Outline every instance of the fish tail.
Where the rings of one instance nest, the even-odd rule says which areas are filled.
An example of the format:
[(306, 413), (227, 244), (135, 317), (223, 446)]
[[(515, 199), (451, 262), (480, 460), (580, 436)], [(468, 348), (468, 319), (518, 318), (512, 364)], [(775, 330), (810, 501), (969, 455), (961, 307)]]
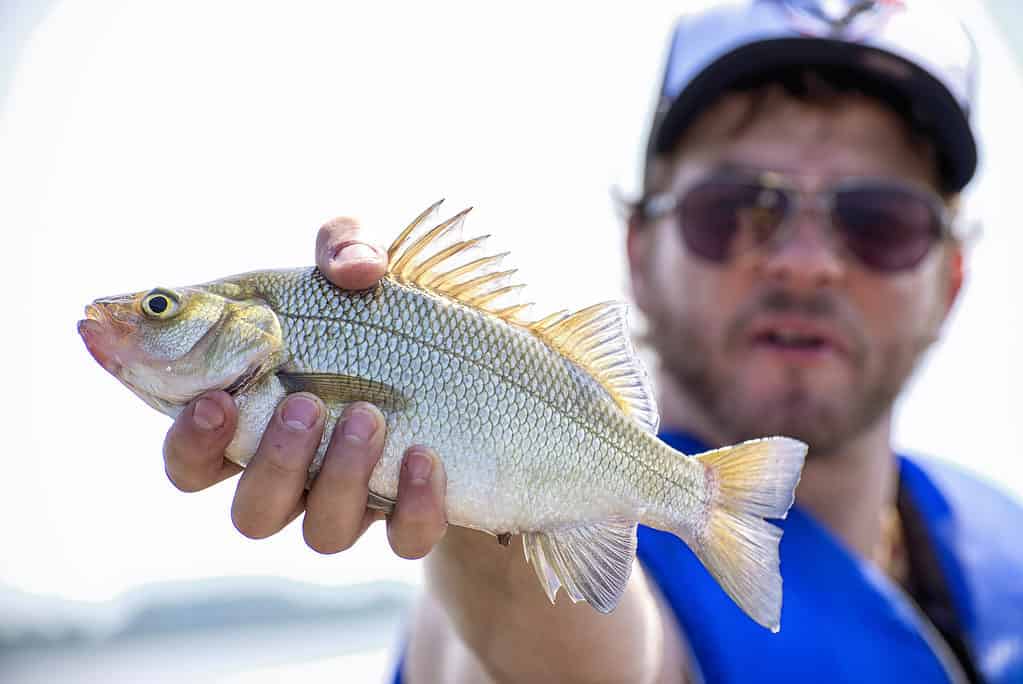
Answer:
[(794, 490), (799, 480), (807, 448), (802, 442), (784, 436), (754, 440), (704, 453), (696, 456), (706, 469), (706, 480), (711, 495), (704, 524), (695, 536), (693, 548), (702, 562), (727, 593), (753, 620), (774, 632), (779, 631), (782, 597), (782, 580), (780, 572), (779, 549), (782, 530), (763, 518), (784, 518), (794, 500)]

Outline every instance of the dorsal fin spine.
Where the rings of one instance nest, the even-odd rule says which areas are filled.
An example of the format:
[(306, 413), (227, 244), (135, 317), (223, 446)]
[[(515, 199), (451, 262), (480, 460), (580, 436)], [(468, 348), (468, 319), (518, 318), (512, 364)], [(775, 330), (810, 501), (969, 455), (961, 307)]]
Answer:
[(454, 280), (466, 274), (489, 265), (500, 263), (509, 253), (505, 252), (481, 258), (455, 268), (441, 275), (431, 283), (431, 287), (440, 289), (449, 287)]
[(515, 273), (518, 269), (512, 269), (504, 271), (497, 271), (480, 276), (464, 282), (449, 288), (449, 293), (453, 296), (461, 298), (466, 297), (471, 297), (473, 291), (479, 289), (492, 282), (509, 276)]
[(482, 308), (486, 307), (486, 305), (502, 296), (521, 289), (526, 286), (523, 284), (516, 284), (497, 289), (491, 292), (479, 295), (471, 299), (469, 303), (475, 306)]
[(394, 265), (393, 270), (402, 274), (406, 265), (408, 264), (439, 235), (464, 218), (464, 217), (472, 208), (467, 208), (432, 229), (419, 240), (405, 250)]
[(514, 318), (518, 313), (527, 309), (535, 304), (534, 302), (528, 302), (507, 307), (493, 312), (497, 315), (503, 318)]
[(601, 302), (574, 312), (558, 311), (534, 321), (520, 320), (518, 315), (533, 304), (513, 304), (505, 299), (525, 286), (508, 282), (516, 270), (497, 271), (497, 266), (508, 252), (473, 259), (468, 250), (483, 244), (486, 235), (464, 241), (461, 236), (461, 225), (468, 209), (435, 226), (417, 230), (437, 206), (436, 203), (410, 224), (388, 250), (390, 265), (389, 276), (397, 282), (457, 301), (529, 332), (551, 349), (586, 372), (607, 394), (609, 400), (630, 416), (645, 430), (655, 431), (658, 419), (651, 388), (629, 341), (625, 305), (619, 302)]
[(388, 250), (388, 259), (389, 263), (393, 263), (395, 256), (401, 249), (405, 241), (413, 231), (443, 203), (445, 199), (441, 199), (430, 206), (418, 215), (399, 235), (392, 244)]
[(546, 328), (554, 325), (568, 315), (569, 315), (569, 311), (565, 310), (560, 310), (530, 324), (531, 329), (538, 332), (542, 331)]
[(483, 236), (470, 240), (459, 242), (438, 252), (438, 253), (425, 261), (410, 272), (408, 276), (409, 280), (418, 280), (437, 264), (461, 252), (472, 248), (486, 239), (489, 236)]
[[(424, 273), (423, 277), (418, 280), (423, 287), (435, 287), (443, 283), (444, 279), (451, 275), (453, 271), (438, 271), (430, 273)], [(462, 242), (466, 250), (482, 246), (486, 240), (491, 236), (484, 235)], [(441, 265), (435, 263), (431, 268)], [(472, 262), (464, 264), (467, 266)]]

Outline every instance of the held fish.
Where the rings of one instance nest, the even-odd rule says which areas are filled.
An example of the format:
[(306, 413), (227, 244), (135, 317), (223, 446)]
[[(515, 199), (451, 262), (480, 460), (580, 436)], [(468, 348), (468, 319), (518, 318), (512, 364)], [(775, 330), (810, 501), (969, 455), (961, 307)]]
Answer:
[(316, 476), (336, 420), (347, 404), (361, 399), (378, 405), (387, 420), (387, 446), (369, 481), (371, 505), (386, 510), (394, 503), (403, 451), (413, 443), (429, 444), (440, 456), (447, 474), (446, 511), (448, 523), (489, 532), (505, 543), (511, 534), (522, 535), (526, 557), (552, 603), (559, 589), (602, 612), (614, 610), (626, 586), (635, 559), (638, 522), (674, 533), (687, 543), (734, 601), (756, 622), (777, 632), (783, 595), (778, 553), (781, 530), (764, 518), (783, 518), (792, 504), (807, 446), (785, 437), (761, 438), (687, 458), (656, 438), (658, 416), (650, 385), (628, 338), (625, 304), (611, 302), (526, 321), (526, 306), (506, 299), (522, 286), (508, 283), (513, 271), (498, 268), (503, 255), (488, 255), (480, 249), (485, 238), (462, 239), (463, 212), (433, 227), (430, 220), (439, 202), (414, 220), (389, 247), (389, 273), (371, 290), (353, 292), (336, 289), (315, 268), (257, 271), (191, 287), (161, 288), (94, 301), (77, 327), (94, 359), (148, 404), (171, 417), (202, 392), (222, 388), (233, 395), (239, 410), (238, 428), (225, 456), (243, 467), (250, 460), (277, 404), (290, 392), (309, 391), (322, 398), (331, 414), (309, 476)]

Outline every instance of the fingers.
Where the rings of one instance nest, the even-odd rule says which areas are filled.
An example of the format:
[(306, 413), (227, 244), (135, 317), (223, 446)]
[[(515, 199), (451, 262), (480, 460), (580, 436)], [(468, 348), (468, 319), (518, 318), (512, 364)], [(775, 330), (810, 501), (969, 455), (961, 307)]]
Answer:
[(357, 402), (346, 408), (332, 436), (322, 467), (309, 493), (303, 527), (307, 545), (321, 553), (334, 553), (349, 549), (375, 519), (374, 512), (366, 509), (368, 486), (371, 474), (382, 453), (385, 437), (385, 425), (383, 416), (378, 408), (363, 402)]
[(444, 501), (446, 486), (446, 477), (440, 461), (431, 449), (414, 445), (406, 452), (400, 474), (397, 501), (394, 511), (388, 521), (388, 537), (392, 548), (397, 555), (411, 559), (424, 557), (440, 540), (446, 529), (446, 521), (444, 511)]
[(325, 410), (320, 400), (309, 393), (296, 393), (291, 395), (278, 407), (265, 432), (254, 456), (239, 481), (232, 507), (232, 518), (236, 527), (243, 535), (255, 539), (265, 538), (279, 531), (296, 516), (302, 505), (309, 468), (322, 435)]
[(195, 492), (208, 487), (239, 472), (240, 467), (224, 459), (224, 451), (234, 435), (237, 419), (237, 410), (233, 400), (227, 393), (218, 391), (205, 394), (192, 402), (177, 418), (166, 436), (163, 449), (166, 473), (173, 484), (182, 491)]
[[(308, 496), (305, 491), (309, 467), (321, 438), (326, 411), (318, 398), (302, 392), (289, 396), (275, 412), (252, 459), (239, 481), (232, 507), (232, 520), (240, 533), (257, 540), (279, 532), (305, 509), (304, 532), (308, 546), (324, 554), (349, 549), (372, 523), (383, 515), (366, 509), (369, 478), (382, 453), (386, 434), (384, 418), (377, 408), (361, 401), (347, 408), (332, 437), (324, 462)], [(238, 414), (230, 395), (216, 391), (197, 400), (181, 414), (168, 434), (165, 444), (166, 470), (173, 483), (184, 491), (197, 491), (238, 472), (241, 468), (224, 460), (223, 453), (234, 432)], [(405, 558), (422, 558), (443, 537), (446, 527), (444, 508), (446, 478), (442, 465), (433, 450), (416, 446), (407, 451), (400, 471), (397, 503), (388, 523), (388, 537), (394, 553)]]
[(360, 236), (360, 226), (354, 218), (342, 217), (330, 221), (319, 229), (316, 242), (316, 263), (321, 272), (332, 282), (343, 289), (360, 290), (373, 287), (386, 272), (387, 264), (387, 256), (385, 250), (367, 243)]
[[(378, 409), (370, 404), (359, 402), (347, 408), (334, 433), (321, 469), (307, 499), (304, 533), (307, 544), (320, 553), (335, 553), (350, 548), (374, 521), (383, 515), (366, 509), (369, 480), (382, 452), (386, 435), (384, 418)], [(397, 505), (388, 523), (388, 535), (394, 553), (405, 558), (419, 558), (427, 554), (444, 534), (446, 523), (444, 512), (445, 474), (439, 460), (432, 451), (423, 447), (412, 447), (406, 453), (400, 473)]]

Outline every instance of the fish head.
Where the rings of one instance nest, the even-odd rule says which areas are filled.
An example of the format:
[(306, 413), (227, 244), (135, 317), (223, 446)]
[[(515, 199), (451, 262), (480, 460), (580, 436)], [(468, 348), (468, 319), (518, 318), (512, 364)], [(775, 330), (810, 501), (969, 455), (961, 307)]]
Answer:
[(78, 321), (78, 330), (89, 352), (98, 363), (148, 404), (162, 413), (175, 417), (189, 401), (208, 390), (225, 390), (235, 395), (250, 387), (279, 365), (283, 347), (283, 338), (279, 321), (270, 307), (258, 300), (237, 300), (197, 286), (175, 289), (160, 287), (136, 293), (98, 299), (85, 307), (85, 319)]

